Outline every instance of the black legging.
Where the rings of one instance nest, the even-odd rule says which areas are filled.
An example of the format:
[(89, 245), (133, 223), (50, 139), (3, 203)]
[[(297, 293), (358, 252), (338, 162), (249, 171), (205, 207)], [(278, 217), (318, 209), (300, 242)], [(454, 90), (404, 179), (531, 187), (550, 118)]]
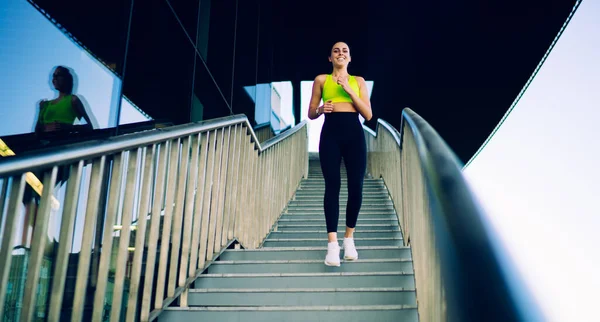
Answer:
[(325, 182), (324, 209), (328, 233), (337, 231), (339, 216), (339, 199), (341, 182), (340, 171), (342, 157), (343, 158), (347, 173), (348, 197), (346, 212), (346, 227), (355, 228), (362, 201), (363, 181), (366, 169), (366, 144), (363, 129), (358, 117), (358, 113), (346, 112), (336, 112), (325, 115), (325, 121), (320, 136), (319, 153), (321, 166)]

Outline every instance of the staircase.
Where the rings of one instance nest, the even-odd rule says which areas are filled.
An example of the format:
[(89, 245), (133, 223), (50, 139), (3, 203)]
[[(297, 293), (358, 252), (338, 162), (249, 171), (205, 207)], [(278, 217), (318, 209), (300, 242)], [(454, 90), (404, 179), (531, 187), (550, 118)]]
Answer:
[[(323, 205), (324, 183), (318, 160), (310, 160), (308, 179), (304, 180), (261, 248), (252, 250), (228, 249), (210, 266), (189, 291), (187, 307), (169, 307), (159, 316), (158, 321), (242, 321), (246, 322), (263, 321), (418, 321), (415, 286), (410, 248), (403, 246), (402, 234), (399, 229), (397, 217), (383, 181), (378, 179), (364, 179), (363, 202), (354, 237), (360, 260), (350, 262), (342, 260), (342, 267), (329, 267), (324, 265), (327, 241)], [(342, 184), (340, 200), (340, 219), (338, 229), (338, 238), (341, 245), (345, 228), (345, 207), (347, 196), (345, 171), (342, 167)]]

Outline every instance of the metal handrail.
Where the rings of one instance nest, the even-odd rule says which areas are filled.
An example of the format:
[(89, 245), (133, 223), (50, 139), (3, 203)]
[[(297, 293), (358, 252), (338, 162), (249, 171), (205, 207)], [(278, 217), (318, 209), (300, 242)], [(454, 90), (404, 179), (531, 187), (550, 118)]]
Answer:
[[(0, 315), (5, 316), (4, 307), (8, 283), (13, 282), (11, 301), (22, 303), (21, 319), (29, 322), (36, 313), (51, 321), (63, 320), (63, 305), (71, 305), (71, 321), (81, 321), (84, 317), (96, 321), (109, 314), (111, 320), (152, 321), (178, 297), (180, 306), (187, 306), (187, 289), (218, 255), (233, 244), (246, 248), (257, 248), (268, 234), (302, 179), (308, 175), (307, 129), (305, 121), (263, 144), (259, 142), (246, 117), (241, 114), (224, 118), (125, 135), (105, 140), (97, 140), (46, 151), (33, 152), (0, 160), (0, 222), (5, 222), (0, 250)], [(25, 174), (33, 172), (43, 179), (38, 210), (29, 213), (34, 219), (33, 233), (27, 249), (28, 263), (24, 288), (16, 296), (17, 283), (8, 279), (25, 274), (11, 266), (13, 246), (19, 225), (28, 225), (22, 221), (23, 208), (36, 209), (37, 202), (32, 194), (24, 194), (26, 186)], [(77, 272), (68, 288), (74, 290), (73, 303), (63, 303), (71, 252), (77, 253)], [(52, 279), (40, 280), (40, 275), (48, 257), (53, 261)], [(49, 231), (50, 223), (60, 215), (60, 231)], [(53, 210), (50, 206), (53, 197), (61, 199), (61, 209)], [(37, 287), (51, 290), (51, 295), (38, 297)], [(52, 240), (58, 240), (56, 247), (46, 247), (49, 233)], [(79, 197), (87, 194), (86, 206), (81, 209)], [(107, 284), (114, 281), (112, 293), (108, 293)], [(66, 189), (61, 196), (61, 184), (66, 184)]]
[(256, 145), (258, 150), (262, 151), (261, 146), (246, 116), (244, 115), (236, 115), (226, 117), (164, 128), (156, 129), (118, 136), (104, 140), (93, 140), (78, 144), (74, 144), (66, 146), (49, 151), (38, 151), (23, 155), (19, 155), (13, 158), (6, 158), (0, 159), (0, 177), (10, 176), (16, 173), (27, 171), (34, 171), (41, 167), (46, 167), (52, 165), (60, 166), (84, 158), (93, 158), (123, 150), (126, 150), (157, 143), (170, 139), (188, 136), (199, 132), (208, 131), (223, 127), (241, 123), (245, 123), (252, 138)]
[(502, 256), (498, 241), (485, 223), (486, 217), (462, 174), (461, 162), (434, 129), (423, 119), (409, 108), (404, 108), (399, 131), (379, 118), (376, 132), (365, 130), (369, 154), (368, 170), (373, 177), (382, 177), (389, 189), (397, 211), (405, 242), (412, 249), (419, 308), (419, 313), (421, 321), (528, 321), (533, 316), (540, 316), (537, 308), (527, 291), (518, 281), (513, 264)]

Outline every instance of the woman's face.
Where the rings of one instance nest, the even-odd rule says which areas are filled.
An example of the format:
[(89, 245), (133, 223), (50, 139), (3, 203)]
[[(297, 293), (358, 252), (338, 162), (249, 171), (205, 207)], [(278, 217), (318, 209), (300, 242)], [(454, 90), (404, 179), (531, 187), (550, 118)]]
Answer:
[(53, 73), (52, 79), (52, 83), (56, 90), (61, 91), (65, 86), (65, 74), (64, 76), (65, 71), (62, 70), (57, 68)]
[(332, 48), (331, 55), (330, 53), (329, 61), (333, 63), (334, 66), (344, 66), (348, 64), (351, 60), (350, 52), (349, 48), (347, 44), (343, 42), (337, 42)]

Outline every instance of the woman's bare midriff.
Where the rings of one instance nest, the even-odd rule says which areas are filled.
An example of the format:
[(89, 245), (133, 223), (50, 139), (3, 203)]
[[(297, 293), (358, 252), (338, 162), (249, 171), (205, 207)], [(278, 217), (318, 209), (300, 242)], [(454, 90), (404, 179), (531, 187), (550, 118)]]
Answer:
[(334, 105), (333, 113), (334, 112), (358, 112), (352, 103), (346, 102), (340, 102), (332, 104)]

